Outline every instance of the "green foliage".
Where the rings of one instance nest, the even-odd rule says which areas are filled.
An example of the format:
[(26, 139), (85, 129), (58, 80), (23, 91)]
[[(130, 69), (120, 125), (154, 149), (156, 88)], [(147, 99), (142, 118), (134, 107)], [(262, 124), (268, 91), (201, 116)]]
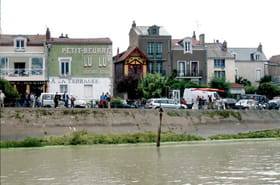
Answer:
[(120, 100), (122, 99), (115, 98), (110, 101), (111, 107), (115, 107), (119, 108), (124, 107), (124, 105), (123, 101)]
[(148, 99), (149, 98), (158, 98), (163, 96), (163, 92), (168, 88), (167, 83), (167, 78), (157, 73), (155, 74), (150, 74), (148, 73), (143, 79), (139, 81), (138, 86), (138, 90), (139, 90), (142, 95), (143, 93), (144, 98)]
[(251, 86), (251, 82), (245, 78), (241, 77), (239, 77), (235, 79), (235, 82), (244, 86), (244, 87), (249, 86)]
[(213, 117), (218, 116), (224, 118), (229, 118), (231, 116), (235, 118), (240, 121), (242, 120), (242, 117), (240, 113), (238, 112), (231, 111), (227, 110), (218, 110), (214, 111), (208, 111), (207, 113), (211, 118), (215, 118)]
[(230, 134), (220, 134), (208, 137), (212, 140), (233, 139), (238, 139), (255, 138), (276, 138), (280, 137), (280, 129), (274, 129), (272, 130), (267, 130), (251, 132), (246, 133)]
[(230, 84), (227, 82), (226, 82), (224, 78), (221, 78), (213, 77), (210, 82), (210, 86), (211, 88), (215, 88), (220, 89), (225, 91), (222, 93), (218, 93), (223, 97), (229, 97), (230, 93), (229, 94)]
[(262, 83), (268, 83), (272, 81), (272, 76), (268, 75), (266, 75), (262, 77), (260, 81), (260, 85)]
[(265, 95), (268, 99), (272, 99), (273, 97), (278, 96), (280, 95), (280, 87), (277, 86), (273, 84), (269, 83), (261, 83), (258, 88), (257, 91), (258, 94)]
[(0, 88), (4, 93), (6, 97), (5, 100), (5, 104), (8, 103), (6, 104), (10, 104), (14, 102), (15, 102), (15, 100), (19, 99), (20, 95), (18, 94), (17, 90), (14, 89), (10, 83), (6, 80), (2, 78), (0, 78)]
[(257, 90), (258, 89), (254, 86), (245, 86), (245, 93), (248, 94), (255, 94)]

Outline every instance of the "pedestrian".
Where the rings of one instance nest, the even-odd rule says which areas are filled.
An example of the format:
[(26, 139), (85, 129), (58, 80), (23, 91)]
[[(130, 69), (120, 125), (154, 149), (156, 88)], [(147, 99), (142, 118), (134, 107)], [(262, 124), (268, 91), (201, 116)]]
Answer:
[(74, 108), (74, 104), (75, 100), (76, 100), (74, 96), (71, 95), (70, 100), (71, 104), (71, 108)]
[(185, 99), (183, 97), (182, 104), (184, 105), (188, 104), (187, 103)]
[(112, 108), (110, 107), (111, 95), (107, 92), (105, 95), (106, 103), (108, 106), (108, 108)]
[(5, 95), (3, 91), (1, 89), (0, 92), (0, 108), (4, 108), (4, 103)]
[(27, 90), (26, 93), (24, 95), (24, 100), (23, 107), (30, 107), (30, 95)]
[(30, 105), (33, 109), (35, 106), (35, 97), (34, 93), (31, 93), (30, 96)]
[(57, 91), (54, 97), (54, 105), (55, 103), (54, 107), (57, 108), (60, 98), (60, 95), (58, 93)]
[(69, 97), (66, 91), (64, 91), (64, 93), (62, 97), (62, 98), (64, 102), (64, 105), (67, 109), (68, 107)]
[(104, 108), (106, 105), (106, 97), (104, 93), (104, 91), (100, 97), (100, 103), (99, 103), (101, 108)]

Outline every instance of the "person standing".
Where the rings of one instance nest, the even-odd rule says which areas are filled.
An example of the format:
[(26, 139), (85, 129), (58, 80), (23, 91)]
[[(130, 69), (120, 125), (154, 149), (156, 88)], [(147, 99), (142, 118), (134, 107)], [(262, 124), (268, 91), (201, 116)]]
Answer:
[(71, 95), (70, 100), (71, 104), (71, 108), (74, 108), (75, 97)]
[(68, 107), (69, 97), (66, 91), (64, 91), (63, 98), (62, 96), (64, 103), (64, 105), (67, 109)]
[(53, 107), (57, 108), (60, 98), (60, 97), (58, 93), (57, 91), (54, 97), (54, 102), (55, 106)]
[(33, 109), (35, 106), (35, 97), (34, 93), (31, 93), (30, 96), (30, 105)]
[(0, 108), (4, 108), (4, 103), (5, 95), (3, 91), (1, 89), (0, 92)]
[(111, 98), (111, 96), (108, 91), (105, 96), (106, 102), (108, 106), (108, 108), (111, 108), (110, 104)]

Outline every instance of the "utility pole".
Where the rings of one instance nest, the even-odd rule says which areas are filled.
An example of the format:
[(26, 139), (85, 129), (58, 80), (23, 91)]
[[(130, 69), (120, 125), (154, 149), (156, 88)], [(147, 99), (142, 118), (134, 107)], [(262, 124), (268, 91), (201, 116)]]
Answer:
[(162, 118), (162, 114), (163, 110), (161, 107), (159, 110), (160, 115), (159, 113), (160, 122), (158, 130), (157, 141), (157, 145), (155, 146), (160, 147), (160, 138), (161, 132)]

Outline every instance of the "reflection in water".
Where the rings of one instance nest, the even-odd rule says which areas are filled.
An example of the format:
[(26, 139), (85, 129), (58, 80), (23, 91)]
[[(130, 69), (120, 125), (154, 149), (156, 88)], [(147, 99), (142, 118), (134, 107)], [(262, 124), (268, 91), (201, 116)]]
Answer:
[(276, 140), (272, 141), (257, 141), (207, 142), (203, 142), (183, 144), (163, 144), (159, 149), (154, 145), (101, 145), (65, 147), (51, 147), (37, 148), (15, 149), (1, 149), (1, 185), (8, 184), (18, 185), (25, 184), (51, 184), (55, 185), (68, 184), (93, 184), (97, 185), (118, 184), (134, 184), (149, 185), (153, 184), (157, 185), (174, 184), (186, 185), (187, 184), (280, 184), (280, 142)]

